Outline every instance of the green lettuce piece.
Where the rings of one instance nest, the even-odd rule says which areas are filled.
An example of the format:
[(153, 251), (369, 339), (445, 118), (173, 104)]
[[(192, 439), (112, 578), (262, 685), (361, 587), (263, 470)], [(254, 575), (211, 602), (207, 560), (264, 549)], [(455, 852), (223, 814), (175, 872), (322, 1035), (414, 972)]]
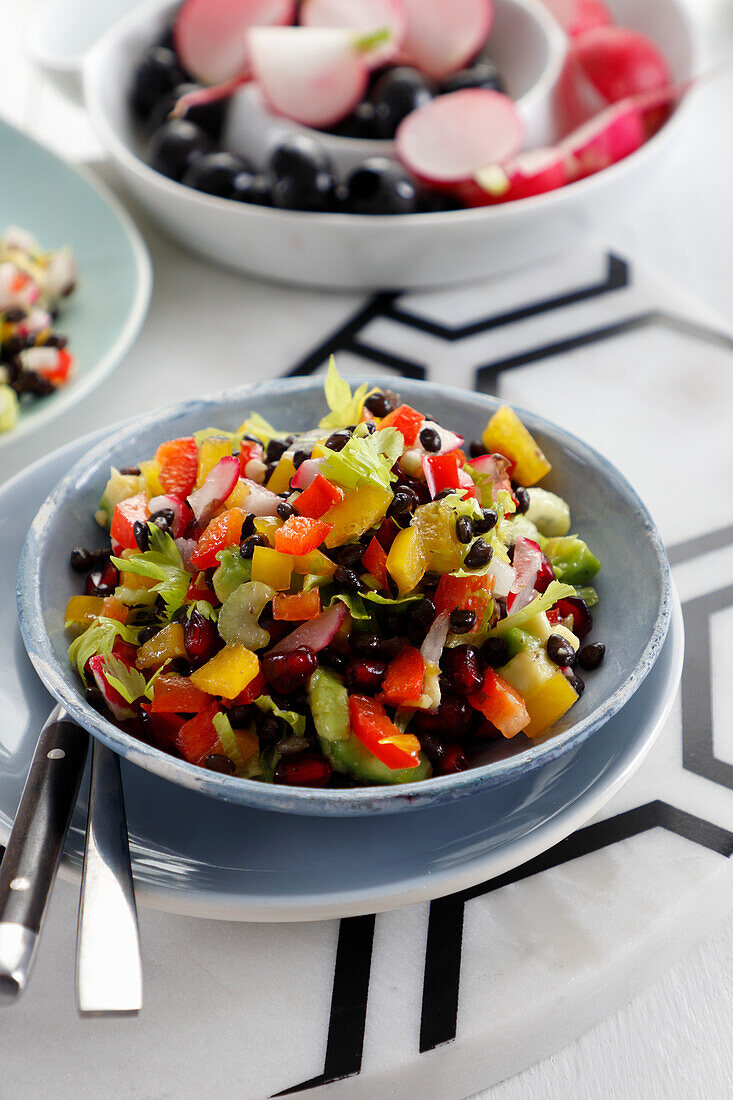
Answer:
[(123, 571), (153, 579), (159, 582), (150, 590), (162, 596), (166, 606), (167, 613), (171, 615), (183, 605), (191, 580), (190, 574), (185, 570), (180, 553), (171, 536), (150, 522), (148, 528), (150, 533), (149, 550), (135, 555), (129, 559), (111, 558), (112, 563)]
[(218, 735), (223, 752), (235, 764), (235, 774), (240, 777), (245, 769), (245, 762), (241, 754), (237, 740), (229, 719), (225, 713), (219, 712), (212, 718), (212, 723)]
[(339, 592), (332, 596), (328, 606), (331, 607), (338, 601), (344, 603), (349, 610), (353, 619), (357, 621), (370, 620), (371, 615), (364, 605), (361, 595), (355, 593)]
[(219, 564), (213, 577), (213, 588), (220, 602), (224, 604), (229, 597), (241, 584), (251, 581), (252, 561), (243, 559), (238, 549), (228, 548), (216, 554)]
[(99, 616), (86, 630), (70, 644), (68, 653), (70, 665), (76, 668), (80, 677), (85, 680), (84, 670), (88, 660), (94, 656), (100, 655), (106, 659), (111, 656), (115, 639), (119, 636), (126, 642), (134, 645), (137, 641), (138, 629), (127, 626), (114, 619), (103, 616)]
[(260, 710), (265, 713), (271, 713), (276, 717), (282, 719), (291, 726), (294, 734), (301, 737), (305, 736), (306, 724), (305, 716), (297, 712), (283, 709), (278, 706), (270, 696), (262, 695), (254, 701), (254, 705)]
[(396, 598), (386, 597), (377, 592), (370, 591), (363, 594), (363, 599), (375, 604), (399, 608), (419, 601), (423, 598), (421, 594), (411, 594)]
[(353, 394), (347, 381), (339, 375), (333, 354), (329, 360), (329, 366), (324, 385), (325, 398), (331, 412), (320, 420), (319, 427), (323, 429), (332, 430), (356, 424), (360, 419), (364, 402), (369, 395), (375, 391), (369, 389), (368, 384), (362, 384)]
[(352, 436), (341, 451), (330, 451), (322, 463), (320, 470), (324, 477), (335, 482), (346, 490), (354, 490), (359, 484), (372, 483), (389, 490), (397, 475), (391, 473), (391, 468), (404, 451), (404, 437), (395, 428), (387, 428), (363, 437)]
[(552, 581), (545, 592), (538, 596), (522, 609), (501, 620), (489, 633), (489, 637), (500, 636), (508, 630), (523, 626), (535, 616), (543, 612), (547, 612), (558, 600), (576, 596), (576, 591), (573, 586), (556, 581)]
[(287, 437), (288, 433), (278, 431), (263, 417), (258, 413), (255, 412), (243, 422), (237, 434), (240, 437), (246, 434), (253, 435), (260, 439), (265, 447), (274, 439), (283, 439)]

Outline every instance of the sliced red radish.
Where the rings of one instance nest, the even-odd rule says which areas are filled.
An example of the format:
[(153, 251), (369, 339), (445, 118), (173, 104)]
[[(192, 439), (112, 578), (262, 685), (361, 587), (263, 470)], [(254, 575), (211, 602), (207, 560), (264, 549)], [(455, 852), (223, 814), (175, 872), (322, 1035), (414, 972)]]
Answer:
[(348, 29), (311, 27), (270, 27), (253, 29), (249, 33), (249, 48), (253, 71), (270, 109), (303, 124), (319, 128), (330, 126), (347, 116), (366, 93), (369, 71), (358, 36)]
[(599, 0), (543, 0), (545, 5), (557, 20), (569, 36), (574, 37), (596, 27), (609, 25), (613, 23), (611, 15), (604, 3)]
[(191, 510), (186, 502), (180, 498), (171, 494), (164, 494), (151, 499), (148, 505), (150, 517), (154, 516), (156, 512), (171, 511), (174, 518), (171, 533), (174, 540), (181, 537), (191, 519)]
[(302, 25), (313, 27), (338, 27), (364, 32), (386, 29), (390, 31), (390, 38), (368, 53), (367, 60), (370, 67), (378, 67), (391, 59), (403, 43), (407, 28), (407, 14), (402, 0), (303, 0), (300, 7), (299, 20)]
[(396, 153), (407, 169), (420, 179), (436, 187), (450, 188), (472, 179), (475, 173), (489, 164), (503, 162), (515, 156), (521, 147), (524, 134), (523, 122), (513, 101), (502, 93), (484, 89), (468, 89), (437, 97), (423, 107), (409, 114), (399, 126), (396, 137)]
[(277, 506), (282, 503), (282, 498), (278, 496), (257, 482), (245, 478), (241, 480), (246, 486), (249, 491), (242, 505), (243, 510), (248, 514), (259, 517), (273, 516), (277, 515)]
[(425, 662), (432, 661), (435, 665), (439, 664), (449, 630), (450, 613), (446, 610), (438, 614), (432, 624), (422, 644), (420, 652)]
[(246, 73), (249, 65), (247, 33), (251, 27), (285, 25), (292, 23), (295, 17), (295, 0), (184, 0), (175, 21), (174, 37), (177, 54), (185, 69), (200, 83), (214, 85), (229, 81)]
[(204, 525), (223, 504), (232, 492), (239, 478), (239, 460), (233, 456), (227, 456), (219, 460), (207, 476), (201, 487), (189, 495), (188, 502), (199, 524)]
[(307, 646), (316, 653), (327, 647), (335, 636), (343, 623), (347, 613), (347, 606), (339, 599), (333, 606), (316, 618), (304, 623), (287, 635), (270, 650), (270, 655), (288, 653), (300, 646)]
[(488, 570), (489, 575), (494, 576), (494, 582), (493, 595), (499, 598), (506, 598), (511, 590), (515, 582), (516, 576), (515, 570), (511, 564), (496, 557), (494, 557)]
[(485, 45), (493, 24), (494, 14), (493, 0), (402, 0), (407, 14), (407, 28), (402, 50), (406, 60), (429, 76), (439, 80), (460, 69)]
[[(429, 428), (436, 432), (440, 438), (441, 445), (438, 451), (430, 452), (444, 454), (449, 453), (460, 448), (465, 441), (463, 437), (449, 430), (444, 428), (434, 421), (424, 420), (420, 428), (420, 432), (425, 428)], [(416, 449), (423, 451), (425, 450), (420, 441), (420, 434), (418, 431), (418, 436), (416, 442)]]
[(555, 146), (522, 152), (512, 160), (502, 165), (495, 164), (482, 169), (469, 181), (460, 187), (460, 196), (467, 205), (472, 207), (504, 203), (545, 193), (560, 188), (567, 182), (565, 162), (562, 151)]
[(520, 536), (515, 543), (513, 563), (515, 574), (515, 580), (506, 598), (507, 612), (516, 612), (521, 610), (530, 603), (534, 596), (535, 583), (539, 572), (542, 566), (543, 556), (540, 547), (532, 540)]
[(560, 148), (564, 155), (568, 182), (585, 178), (623, 159), (641, 147), (647, 136), (644, 111), (635, 98), (631, 97), (605, 109), (595, 118), (572, 133), (561, 143)]
[(291, 480), (291, 488), (298, 490), (303, 490), (309, 487), (316, 477), (324, 460), (325, 459), (309, 459), (301, 463)]
[[(491, 480), (492, 497), (500, 491), (505, 491), (511, 494), (511, 483), (509, 475), (510, 462), (502, 455), (498, 454), (486, 454), (470, 460), (471, 467), (483, 476)], [(480, 503), (484, 506), (490, 506), (491, 500), (480, 499)]]
[(112, 687), (107, 680), (105, 672), (105, 658), (99, 654), (88, 659), (87, 666), (93, 677), (97, 687), (114, 717), (118, 721), (123, 721), (135, 717), (135, 711), (120, 694), (117, 690)]

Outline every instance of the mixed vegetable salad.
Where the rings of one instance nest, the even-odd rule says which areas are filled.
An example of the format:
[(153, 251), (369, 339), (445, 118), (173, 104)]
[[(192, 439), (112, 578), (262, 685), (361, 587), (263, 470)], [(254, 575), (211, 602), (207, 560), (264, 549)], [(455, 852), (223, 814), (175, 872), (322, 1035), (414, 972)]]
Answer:
[(21, 228), (10, 227), (0, 239), (0, 432), (8, 431), (16, 425), (22, 402), (49, 395), (68, 381), (74, 368), (74, 359), (66, 347), (67, 339), (55, 330), (59, 303), (74, 290), (77, 280), (76, 264), (69, 247), (44, 252), (33, 235)]
[(66, 610), (70, 661), (85, 684), (88, 700), (134, 736), (207, 769), (263, 781), (317, 787), (404, 783), (461, 770), (475, 762), (491, 739), (516, 738), (517, 746), (545, 735), (583, 692), (579, 669), (593, 670), (605, 655), (601, 643), (584, 644), (597, 594), (590, 585), (601, 564), (572, 528), (568, 504), (538, 484), (551, 466), (513, 410), (504, 405), (490, 418), (481, 440), (470, 443), (386, 390), (361, 385), (354, 393), (331, 361), (324, 388), (329, 411), (312, 431), (288, 435), (253, 413), (234, 434), (213, 428), (161, 443), (154, 455), (129, 468), (113, 469), (95, 518), (110, 535), (111, 548), (72, 550), (71, 568), (87, 574), (84, 594), (72, 596)]

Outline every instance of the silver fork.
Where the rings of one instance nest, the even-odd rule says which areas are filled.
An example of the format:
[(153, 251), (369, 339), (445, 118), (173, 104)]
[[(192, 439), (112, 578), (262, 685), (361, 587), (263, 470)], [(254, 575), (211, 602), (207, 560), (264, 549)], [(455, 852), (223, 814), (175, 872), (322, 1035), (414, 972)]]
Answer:
[(76, 973), (77, 1006), (81, 1015), (136, 1015), (142, 1007), (142, 968), (138, 922), (130, 860), (128, 835), (119, 757), (99, 741), (94, 741), (84, 864), (80, 900), (77, 940)]

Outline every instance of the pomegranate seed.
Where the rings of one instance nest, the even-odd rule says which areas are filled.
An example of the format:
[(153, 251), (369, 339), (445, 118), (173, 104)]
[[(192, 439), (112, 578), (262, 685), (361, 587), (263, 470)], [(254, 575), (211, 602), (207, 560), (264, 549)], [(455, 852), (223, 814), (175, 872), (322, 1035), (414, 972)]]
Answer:
[(474, 646), (461, 645), (445, 651), (443, 659), (443, 670), (449, 679), (454, 690), (460, 694), (467, 695), (477, 691), (483, 683), (483, 668), (480, 654)]
[(534, 587), (537, 592), (542, 593), (546, 590), (550, 583), (556, 579), (554, 568), (548, 558), (542, 553), (542, 561), (537, 576)]
[(279, 763), (275, 773), (275, 781), (282, 784), (312, 787), (324, 787), (332, 775), (332, 768), (329, 762), (325, 757), (307, 753), (302, 753), (297, 756)]
[(301, 687), (307, 682), (317, 666), (317, 659), (313, 650), (306, 646), (300, 646), (288, 653), (266, 655), (262, 661), (262, 670), (270, 686), (278, 693), (287, 694)]
[(424, 733), (435, 735), (439, 737), (454, 736), (460, 736), (469, 730), (473, 717), (472, 708), (466, 699), (452, 694), (445, 694), (436, 713), (419, 712), (414, 716), (420, 736)]
[(464, 770), (469, 766), (462, 746), (454, 743), (446, 746), (444, 755), (440, 767), (441, 774), (452, 774)]
[(184, 625), (184, 642), (188, 658), (194, 664), (201, 665), (213, 656), (218, 646), (218, 634), (215, 624), (210, 620), (204, 617), (198, 610), (194, 610)]
[(386, 674), (386, 662), (375, 658), (358, 658), (350, 661), (346, 669), (345, 680), (347, 688), (353, 692), (370, 694), (379, 690)]
[(578, 597), (568, 597), (558, 601), (555, 606), (563, 618), (571, 616), (573, 620), (573, 631), (581, 640), (589, 633), (593, 625), (593, 621), (591, 613), (586, 602)]

